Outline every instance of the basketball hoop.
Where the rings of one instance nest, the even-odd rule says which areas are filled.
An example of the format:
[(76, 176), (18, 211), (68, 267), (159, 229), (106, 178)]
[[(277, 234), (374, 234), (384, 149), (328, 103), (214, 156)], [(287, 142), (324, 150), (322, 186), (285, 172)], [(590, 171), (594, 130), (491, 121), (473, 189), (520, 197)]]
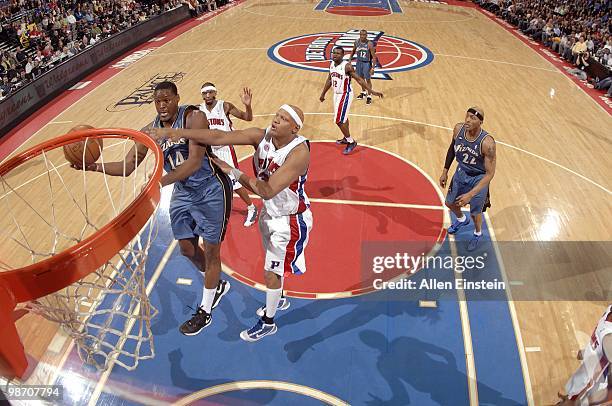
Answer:
[[(140, 360), (154, 357), (154, 351), (150, 320), (158, 311), (149, 304), (145, 281), (145, 265), (149, 248), (157, 233), (156, 212), (160, 198), (163, 155), (156, 142), (141, 132), (127, 129), (92, 129), (67, 134), (32, 147), (0, 165), (0, 204), (4, 211), (0, 219), (0, 342), (0, 366), (4, 361), (8, 376), (22, 377), (27, 367), (26, 357), (12, 317), (16, 304), (23, 303), (31, 311), (58, 323), (74, 340), (82, 360), (103, 371), (114, 363), (133, 370)], [(122, 166), (124, 176), (113, 177), (104, 173), (72, 169), (63, 157), (62, 146), (89, 139), (105, 139), (105, 148), (97, 163), (104, 168), (108, 161), (122, 161), (136, 143), (144, 144), (151, 151), (130, 175), (126, 173), (126, 163)]]

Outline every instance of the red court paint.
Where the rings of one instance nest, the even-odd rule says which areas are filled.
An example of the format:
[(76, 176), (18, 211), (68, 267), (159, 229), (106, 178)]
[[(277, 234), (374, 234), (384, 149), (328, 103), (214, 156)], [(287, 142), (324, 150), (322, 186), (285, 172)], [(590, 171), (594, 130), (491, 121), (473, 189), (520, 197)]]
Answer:
[[(376, 48), (377, 58), (382, 68), (381, 72), (388, 72), (390, 73), (427, 65), (433, 58), (428, 50), (419, 44), (400, 38), (390, 36), (382, 35), (377, 42)], [(323, 35), (333, 38), (327, 45), (324, 51), (326, 55), (331, 55), (331, 52), (336, 42), (344, 33), (339, 32), (320, 34), (311, 34), (287, 40), (282, 45), (277, 47), (275, 51), (278, 53), (276, 57), (278, 62), (291, 66), (298, 67), (304, 69), (313, 69), (321, 71), (328, 72), (330, 61), (329, 59), (319, 60), (307, 60), (307, 49), (312, 45), (315, 40)]]
[(359, 16), (379, 16), (391, 14), (391, 11), (386, 9), (374, 7), (362, 6), (340, 6), (336, 7), (326, 8), (325, 11), (329, 13), (338, 15)]
[[(189, 30), (213, 18), (217, 15), (244, 2), (244, 0), (238, 0), (223, 7), (198, 19), (190, 19), (166, 32), (158, 34), (157, 37), (165, 36), (164, 40), (153, 42), (145, 42), (130, 50), (86, 77), (79, 80), (82, 82), (91, 81), (89, 85), (79, 90), (66, 90), (38, 110), (0, 139), (0, 161), (4, 159), (26, 141), (35, 133), (49, 123), (56, 117), (87, 94), (122, 70), (111, 67), (127, 56), (144, 49), (153, 48), (158, 48)], [(99, 108), (104, 109), (104, 105)]]
[[(348, 201), (415, 204), (440, 207), (442, 203), (433, 185), (416, 167), (391, 154), (368, 147), (359, 146), (352, 155), (346, 156), (341, 155), (342, 147), (331, 143), (313, 142), (311, 152), (311, 162), (305, 191), (311, 199), (329, 199), (341, 202), (311, 202), (314, 224), (306, 252), (307, 273), (301, 275), (293, 275), (286, 278), (285, 286), (288, 295), (313, 299), (319, 294), (335, 294), (354, 295), (373, 291), (372, 282), (374, 274), (361, 271), (361, 247), (363, 241), (408, 241), (420, 242), (426, 253), (445, 238), (443, 210), (421, 208), (387, 207), (341, 203)], [(242, 225), (244, 218), (244, 203), (236, 197), (234, 211), (222, 250), (222, 261), (234, 272), (237, 279), (252, 286), (263, 283), (263, 250), (257, 225), (247, 228)], [(397, 277), (400, 273), (386, 272), (381, 275), (385, 281)], [(241, 166), (252, 176), (252, 171), (248, 163)]]

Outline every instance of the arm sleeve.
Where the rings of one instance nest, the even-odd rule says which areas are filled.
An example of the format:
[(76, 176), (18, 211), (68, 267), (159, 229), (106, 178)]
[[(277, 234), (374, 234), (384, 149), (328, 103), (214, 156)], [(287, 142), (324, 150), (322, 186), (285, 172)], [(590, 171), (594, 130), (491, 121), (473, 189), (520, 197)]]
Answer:
[(444, 168), (448, 170), (449, 169), (450, 169), (452, 163), (455, 157), (454, 150), (455, 139), (453, 137), (453, 139), (447, 151)]

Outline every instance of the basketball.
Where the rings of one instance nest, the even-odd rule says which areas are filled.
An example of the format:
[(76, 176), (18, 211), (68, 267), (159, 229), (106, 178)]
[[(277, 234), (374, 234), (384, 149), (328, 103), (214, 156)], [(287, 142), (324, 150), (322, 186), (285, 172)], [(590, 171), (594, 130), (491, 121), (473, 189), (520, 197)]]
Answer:
[[(75, 165), (88, 165), (97, 161), (100, 156), (103, 146), (102, 139), (88, 138), (81, 141), (66, 145), (63, 147), (64, 155), (67, 161)], [(90, 129), (94, 129), (94, 127), (87, 125), (79, 125), (72, 128), (68, 133)]]

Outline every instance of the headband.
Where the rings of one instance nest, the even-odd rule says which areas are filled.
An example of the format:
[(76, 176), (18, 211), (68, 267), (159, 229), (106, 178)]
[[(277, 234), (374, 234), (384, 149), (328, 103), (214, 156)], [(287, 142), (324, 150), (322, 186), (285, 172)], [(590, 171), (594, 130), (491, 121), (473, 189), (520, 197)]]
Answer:
[(213, 86), (210, 85), (202, 87), (201, 92), (202, 93), (204, 93), (210, 91), (215, 91), (216, 93), (217, 89)]
[(474, 115), (483, 122), (484, 121), (484, 117), (483, 117), (482, 113), (479, 112), (473, 108), (470, 108), (466, 111)]
[(298, 125), (298, 129), (300, 129), (303, 127), (303, 123), (296, 111), (290, 106), (286, 104), (284, 104), (279, 108), (285, 110), (292, 118), (296, 123)]

